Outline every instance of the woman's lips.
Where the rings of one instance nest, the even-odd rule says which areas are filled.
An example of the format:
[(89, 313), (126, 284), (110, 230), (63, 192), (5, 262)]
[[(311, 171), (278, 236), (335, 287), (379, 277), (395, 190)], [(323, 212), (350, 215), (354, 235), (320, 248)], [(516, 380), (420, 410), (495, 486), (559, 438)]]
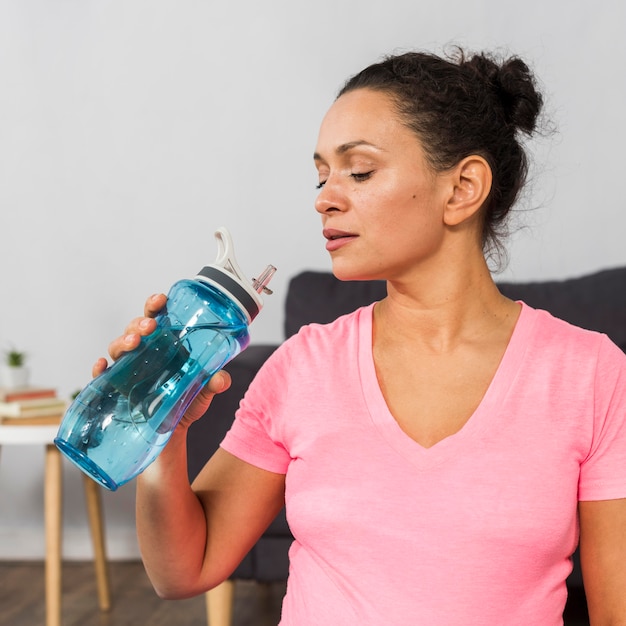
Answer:
[(356, 238), (356, 235), (348, 232), (331, 229), (323, 229), (323, 236), (327, 239), (326, 248), (329, 252), (335, 251), (342, 247)]

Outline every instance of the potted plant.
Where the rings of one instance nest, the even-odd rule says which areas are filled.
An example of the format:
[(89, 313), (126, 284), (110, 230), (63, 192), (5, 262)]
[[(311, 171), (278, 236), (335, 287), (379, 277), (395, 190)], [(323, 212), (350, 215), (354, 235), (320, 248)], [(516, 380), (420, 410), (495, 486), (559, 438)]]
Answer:
[(2, 375), (3, 385), (8, 388), (17, 388), (27, 386), (29, 381), (29, 371), (25, 364), (26, 360), (26, 353), (13, 349), (5, 351), (5, 362), (3, 366)]

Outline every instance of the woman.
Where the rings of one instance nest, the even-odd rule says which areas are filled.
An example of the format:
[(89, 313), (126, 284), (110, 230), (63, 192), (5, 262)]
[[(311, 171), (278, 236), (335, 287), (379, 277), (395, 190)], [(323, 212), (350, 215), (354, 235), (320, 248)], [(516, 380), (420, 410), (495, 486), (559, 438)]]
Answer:
[[(316, 202), (335, 275), (342, 280), (386, 279), (389, 296), (331, 324), (308, 326), (282, 345), (261, 370), (242, 403), (232, 430), (190, 488), (186, 477), (186, 428), (204, 413), (213, 395), (229, 387), (228, 373), (220, 372), (197, 398), (160, 457), (137, 480), (137, 527), (145, 566), (157, 592), (166, 597), (184, 597), (200, 593), (224, 581), (284, 504), (295, 540), (290, 552), (291, 568), (281, 624), (303, 626), (338, 624), (561, 625), (568, 576), (580, 529), (581, 559), (592, 625), (626, 624), (626, 357), (606, 337), (574, 327), (502, 296), (493, 282), (485, 257), (501, 246), (500, 233), (526, 176), (526, 160), (518, 135), (533, 132), (542, 102), (528, 67), (516, 57), (499, 62), (484, 54), (450, 60), (423, 53), (406, 53), (371, 66), (348, 81), (322, 121), (314, 158), (321, 188)], [(110, 355), (116, 359), (154, 329), (154, 316), (165, 304), (165, 295), (149, 299), (144, 316), (131, 323), (125, 335), (111, 344)], [(107, 366), (103, 358), (93, 367), (96, 375)]]

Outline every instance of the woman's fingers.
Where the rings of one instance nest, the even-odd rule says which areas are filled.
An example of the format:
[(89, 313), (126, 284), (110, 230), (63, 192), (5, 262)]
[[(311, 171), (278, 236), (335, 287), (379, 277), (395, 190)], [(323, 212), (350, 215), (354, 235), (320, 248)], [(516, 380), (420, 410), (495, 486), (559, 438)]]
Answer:
[[(157, 325), (155, 318), (164, 307), (167, 301), (167, 296), (163, 294), (155, 294), (147, 299), (144, 308), (144, 317), (138, 317), (132, 320), (125, 329), (124, 334), (112, 341), (109, 345), (109, 355), (114, 360), (119, 359), (123, 354), (132, 350), (138, 347), (142, 337), (151, 334), (156, 329)], [(106, 359), (100, 357), (92, 367), (92, 373), (94, 377), (102, 373), (108, 366)]]
[(164, 294), (155, 294), (148, 298), (144, 306), (144, 313), (145, 317), (155, 317), (164, 307), (167, 301), (167, 296)]
[(214, 395), (226, 391), (230, 387), (231, 383), (231, 377), (229, 373), (223, 370), (220, 370), (211, 378), (207, 384), (208, 391)]
[(209, 381), (196, 397), (187, 410), (183, 419), (186, 423), (191, 423), (202, 417), (208, 408), (214, 396), (227, 390), (231, 384), (231, 377), (227, 372), (222, 370), (216, 373)]
[(93, 366), (92, 369), (92, 375), (94, 378), (98, 376), (107, 369), (108, 363), (105, 358), (99, 358)]
[(109, 355), (114, 361), (120, 358), (124, 354), (138, 347), (141, 340), (141, 334), (137, 332), (128, 332), (126, 334), (113, 340), (109, 345)]
[(167, 296), (163, 294), (155, 294), (148, 298), (144, 306), (144, 317), (137, 317), (126, 327), (124, 335), (118, 338), (111, 343), (109, 347), (109, 353), (114, 360), (118, 358), (124, 353), (134, 349), (140, 344), (141, 337), (149, 335), (156, 329), (157, 325), (155, 318), (163, 309), (167, 301)]

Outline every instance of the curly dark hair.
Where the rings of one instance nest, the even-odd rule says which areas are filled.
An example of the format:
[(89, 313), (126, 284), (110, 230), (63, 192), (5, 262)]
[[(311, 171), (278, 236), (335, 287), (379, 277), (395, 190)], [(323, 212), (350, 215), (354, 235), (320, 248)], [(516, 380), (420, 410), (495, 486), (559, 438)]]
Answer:
[(481, 155), (492, 169), (492, 187), (484, 208), (482, 239), (484, 253), (497, 256), (503, 252), (502, 239), (508, 232), (506, 219), (526, 180), (528, 169), (528, 158), (519, 140), (519, 131), (532, 136), (544, 101), (525, 61), (513, 56), (501, 61), (484, 52), (467, 56), (459, 47), (454, 52), (447, 58), (424, 52), (412, 52), (387, 56), (380, 62), (369, 66), (348, 80), (341, 89), (337, 97), (356, 89), (367, 88), (385, 93), (392, 98), (403, 122), (418, 136), (431, 166), (437, 171), (445, 171), (469, 155)]

